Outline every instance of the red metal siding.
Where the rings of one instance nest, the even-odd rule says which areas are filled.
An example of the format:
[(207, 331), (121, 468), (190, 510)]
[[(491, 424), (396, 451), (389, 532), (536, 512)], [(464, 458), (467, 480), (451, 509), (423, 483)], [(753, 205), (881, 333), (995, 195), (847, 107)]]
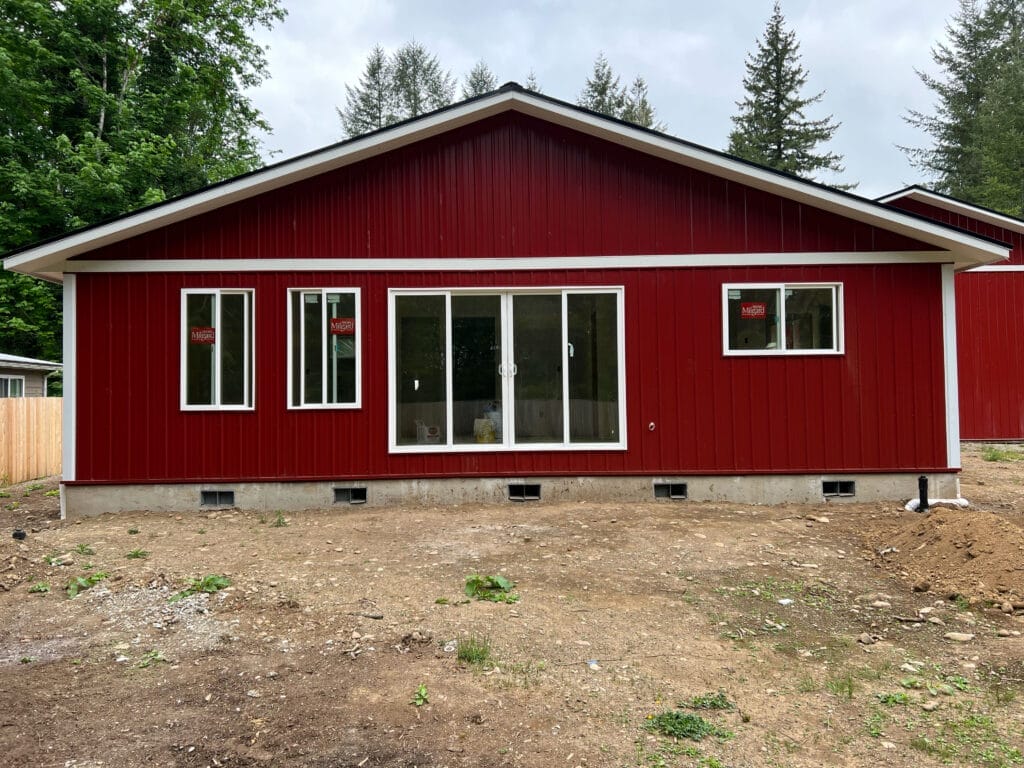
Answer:
[[(1024, 271), (1000, 272), (969, 272), (956, 275), (956, 290), (960, 428), (962, 438), (976, 440), (1024, 440), (1024, 321), (1020, 310), (1024, 305)], [(1000, 227), (929, 204), (905, 198), (893, 201), (891, 205), (1007, 243), (1012, 247), (1009, 265), (1024, 266), (1024, 234)]]
[[(933, 265), (832, 266), (479, 273), (315, 273), (83, 274), (78, 277), (78, 421), (76, 439), (78, 481), (121, 482), (263, 479), (276, 480), (400, 477), (578, 474), (652, 474), (928, 470), (946, 467), (939, 266)], [(550, 286), (583, 284), (625, 286), (628, 451), (472, 453), (433, 455), (388, 454), (387, 446), (387, 288), (417, 286)], [(352, 286), (362, 288), (364, 369), (362, 409), (334, 411), (289, 411), (286, 407), (286, 290), (298, 286)], [(180, 290), (203, 287), (254, 287), (257, 349), (256, 410), (242, 413), (182, 412), (179, 407)], [(840, 281), (844, 284), (846, 353), (838, 357), (728, 358), (722, 355), (721, 303), (723, 282)]]
[(424, 258), (903, 250), (933, 250), (923, 243), (522, 115), (507, 113), (189, 220), (81, 256), (85, 259), (274, 258)]

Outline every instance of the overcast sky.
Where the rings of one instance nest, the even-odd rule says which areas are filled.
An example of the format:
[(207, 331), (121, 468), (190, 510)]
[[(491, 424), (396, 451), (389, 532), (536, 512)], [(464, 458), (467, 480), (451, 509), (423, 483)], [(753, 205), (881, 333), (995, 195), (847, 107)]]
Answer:
[[(640, 74), (648, 81), (650, 100), (671, 134), (716, 149), (724, 149), (742, 89), (745, 55), (754, 48), (771, 13), (772, 0), (635, 0), (629, 3), (604, 0), (525, 0), (521, 2), (380, 0), (285, 0), (289, 13), (284, 23), (257, 36), (268, 48), (270, 79), (249, 95), (274, 128), (265, 145), (280, 160), (336, 142), (343, 136), (335, 108), (344, 105), (346, 84), (356, 84), (372, 47), (380, 43), (389, 53), (411, 38), (423, 43), (460, 82), (476, 61), (485, 60), (501, 83), (511, 80), (524, 83), (531, 69), (545, 94), (574, 103), (600, 50), (625, 84)], [(933, 95), (925, 89), (914, 70), (936, 73), (930, 48), (945, 37), (945, 25), (955, 12), (957, 0), (783, 0), (782, 9), (789, 28), (797, 33), (803, 65), (810, 74), (805, 95), (827, 91), (812, 118), (832, 114), (841, 125), (830, 148), (845, 157), (846, 174), (821, 181), (860, 182), (856, 192), (872, 198), (913, 183), (928, 182), (907, 161), (896, 145), (925, 146), (928, 138), (902, 120), (909, 109), (932, 111)]]

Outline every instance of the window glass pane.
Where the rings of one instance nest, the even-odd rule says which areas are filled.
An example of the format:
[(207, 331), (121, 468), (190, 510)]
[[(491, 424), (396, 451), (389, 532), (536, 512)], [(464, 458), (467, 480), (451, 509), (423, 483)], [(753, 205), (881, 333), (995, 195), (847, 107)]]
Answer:
[(214, 358), (219, 340), (214, 325), (216, 295), (212, 293), (191, 293), (186, 295), (186, 320), (184, 329), (186, 348), (186, 403), (190, 405), (210, 405), (215, 403), (214, 377), (215, 373)]
[(830, 350), (835, 348), (833, 328), (834, 309), (833, 304), (834, 289), (830, 287), (823, 288), (786, 288), (785, 320), (786, 324), (786, 345), (788, 349)]
[(330, 293), (326, 294), (327, 312), (327, 347), (322, 353), (325, 357), (325, 363), (327, 370), (327, 403), (354, 403), (356, 399), (356, 360), (359, 329), (357, 327), (355, 293)]
[(501, 382), (499, 367), (502, 361), (501, 336), (501, 296), (455, 296), (451, 298), (452, 327), (453, 411), (454, 443), (502, 443)]
[(290, 296), (291, 330), (291, 405), (296, 406), (301, 405), (302, 358), (301, 338), (302, 306), (303, 297), (301, 292), (292, 292)]
[(513, 342), (516, 371), (514, 378), (515, 402), (515, 443), (564, 442), (563, 408), (562, 329), (561, 295), (518, 295), (513, 297)]
[(567, 295), (570, 411), (570, 442), (615, 442), (619, 441), (618, 394), (618, 337), (616, 296), (612, 294)]
[(446, 313), (445, 296), (396, 296), (395, 305), (397, 402), (396, 407), (397, 441), (399, 445), (447, 443), (446, 426), (445, 343)]
[(247, 296), (243, 294), (225, 293), (221, 295), (221, 324), (218, 329), (221, 360), (221, 405), (246, 405), (246, 394), (247, 364), (245, 343), (248, 325)]
[(771, 350), (779, 348), (779, 289), (751, 289), (729, 288), (728, 293), (728, 350)]
[(320, 404), (324, 403), (322, 388), (323, 371), (324, 327), (322, 296), (320, 292), (308, 292), (302, 294), (302, 308), (304, 337), (303, 360), (304, 404)]
[(24, 380), (20, 378), (10, 379), (10, 397), (24, 397)]

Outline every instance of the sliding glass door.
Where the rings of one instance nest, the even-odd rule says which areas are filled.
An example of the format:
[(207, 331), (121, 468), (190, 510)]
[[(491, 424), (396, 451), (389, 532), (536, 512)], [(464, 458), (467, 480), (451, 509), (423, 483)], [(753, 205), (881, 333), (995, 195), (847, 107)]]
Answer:
[(393, 450), (480, 450), (518, 448), (624, 447), (622, 289), (548, 289), (535, 291), (393, 291), (391, 295), (391, 445)]

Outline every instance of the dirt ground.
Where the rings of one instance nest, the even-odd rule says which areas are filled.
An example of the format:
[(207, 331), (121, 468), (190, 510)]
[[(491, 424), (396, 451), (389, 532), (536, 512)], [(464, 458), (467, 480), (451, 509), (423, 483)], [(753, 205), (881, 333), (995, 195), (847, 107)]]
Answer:
[[(911, 514), (896, 504), (744, 505), (668, 501), (629, 505), (592, 503), (378, 509), (354, 506), (282, 516), (240, 512), (109, 515), (70, 524), (58, 521), (54, 479), (2, 488), (0, 517), (0, 764), (14, 766), (438, 766), (841, 766), (1020, 765), (1024, 756), (1024, 461), (982, 461), (982, 446), (966, 446), (962, 490), (971, 507)], [(515, 582), (516, 603), (467, 600), (462, 588), (471, 574), (504, 576)], [(205, 575), (211, 590), (172, 599)], [(69, 600), (67, 584), (79, 583), (81, 592)]]

